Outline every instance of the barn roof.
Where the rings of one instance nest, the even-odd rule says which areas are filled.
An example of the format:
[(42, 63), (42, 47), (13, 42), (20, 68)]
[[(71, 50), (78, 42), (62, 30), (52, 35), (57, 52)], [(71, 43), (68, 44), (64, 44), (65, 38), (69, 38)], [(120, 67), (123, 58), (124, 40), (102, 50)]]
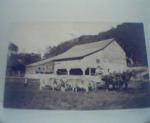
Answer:
[(75, 46), (71, 48), (67, 51), (59, 55), (55, 56), (54, 57), (39, 61), (40, 62), (36, 62), (28, 65), (26, 66), (34, 66), (46, 63), (52, 61), (60, 61), (65, 60), (78, 59), (82, 59), (82, 58), (97, 52), (105, 48), (113, 41), (115, 40), (113, 39), (109, 39), (100, 41), (89, 43), (84, 44), (76, 45)]

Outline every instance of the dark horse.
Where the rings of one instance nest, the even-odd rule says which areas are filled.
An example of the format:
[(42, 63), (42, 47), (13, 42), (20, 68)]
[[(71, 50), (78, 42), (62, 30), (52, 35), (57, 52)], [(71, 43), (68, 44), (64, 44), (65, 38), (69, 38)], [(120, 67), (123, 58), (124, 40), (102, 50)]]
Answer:
[(128, 72), (123, 72), (123, 74), (121, 76), (122, 80), (121, 83), (121, 87), (125, 87), (123, 88), (126, 89), (128, 88), (128, 83), (133, 75), (133, 72), (130, 72), (126, 71)]
[(105, 75), (102, 79), (104, 82), (105, 80), (105, 88), (109, 90), (115, 89), (116, 91), (116, 89), (120, 90), (121, 88), (126, 89), (128, 88), (128, 81), (129, 83), (131, 76), (132, 78), (132, 72), (127, 71), (125, 72), (121, 73), (123, 74), (119, 73), (112, 73), (108, 75)]

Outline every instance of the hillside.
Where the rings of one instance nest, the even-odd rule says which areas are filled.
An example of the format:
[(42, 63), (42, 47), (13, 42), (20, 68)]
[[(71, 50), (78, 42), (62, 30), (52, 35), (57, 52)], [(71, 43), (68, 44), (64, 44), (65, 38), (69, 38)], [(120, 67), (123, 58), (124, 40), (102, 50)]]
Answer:
[(125, 51), (128, 58), (133, 60), (134, 65), (146, 65), (147, 67), (147, 57), (146, 50), (144, 33), (143, 24), (141, 23), (124, 23), (119, 25), (115, 28), (113, 28), (105, 32), (101, 32), (96, 35), (83, 35), (74, 39), (67, 41), (66, 41), (62, 43), (57, 46), (53, 47), (49, 47), (49, 51), (45, 53), (44, 57), (47, 58), (55, 56), (62, 53), (66, 51), (72, 47), (78, 44), (82, 44), (87, 43), (104, 40), (105, 39), (114, 38), (121, 46)]

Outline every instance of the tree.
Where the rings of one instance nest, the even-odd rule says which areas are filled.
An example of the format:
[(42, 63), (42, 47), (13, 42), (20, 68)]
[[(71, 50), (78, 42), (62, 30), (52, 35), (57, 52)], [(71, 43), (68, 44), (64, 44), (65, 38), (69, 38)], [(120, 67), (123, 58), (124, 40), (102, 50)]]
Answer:
[(101, 32), (96, 35), (83, 35), (74, 39), (67, 41), (66, 41), (62, 43), (57, 46), (53, 47), (49, 51), (45, 53), (45, 58), (53, 57), (62, 53), (74, 46), (78, 44), (82, 44), (87, 43), (99, 41), (111, 38), (117, 39), (116, 40), (124, 50), (127, 56), (127, 59), (131, 59), (129, 60), (133, 61), (133, 65), (148, 65), (147, 60), (147, 56), (145, 42), (143, 24), (141, 23), (124, 23), (119, 25), (115, 28), (111, 28), (110, 30), (103, 32)]
[(10, 54), (12, 55), (8, 57), (7, 63), (7, 67), (6, 74), (10, 76), (11, 75), (18, 75), (18, 73), (24, 74), (25, 72), (26, 65), (36, 62), (40, 60), (41, 60), (41, 58), (40, 54), (30, 53), (20, 53), (16, 54)]

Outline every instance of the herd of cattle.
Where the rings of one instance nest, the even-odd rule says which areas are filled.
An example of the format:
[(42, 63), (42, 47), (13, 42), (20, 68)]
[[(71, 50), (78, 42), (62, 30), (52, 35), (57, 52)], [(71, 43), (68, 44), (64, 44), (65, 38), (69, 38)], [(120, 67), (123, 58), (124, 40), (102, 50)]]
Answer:
[[(82, 92), (96, 91), (100, 89), (100, 88), (104, 88), (110, 90), (114, 89), (118, 89), (120, 90), (122, 88), (127, 89), (128, 87), (128, 83), (133, 74), (131, 73), (133, 72), (126, 72), (122, 73), (112, 73), (108, 75), (102, 76), (100, 77), (102, 78), (98, 80), (100, 81), (92, 81), (88, 79), (84, 78), (69, 78), (65, 77), (59, 78), (58, 77), (44, 78), (44, 77), (39, 79), (40, 85), (40, 90), (42, 90), (44, 88), (48, 88), (49, 90), (56, 91), (65, 91)], [(25, 86), (27, 86), (27, 82), (26, 81)]]
[(95, 88), (95, 83), (84, 79), (68, 79), (64, 78), (58, 79), (54, 78), (50, 78), (48, 79), (40, 79), (40, 89), (45, 88), (43, 87), (47, 87), (51, 90), (60, 91), (71, 91), (75, 92), (84, 91), (89, 92), (87, 91), (94, 90)]

